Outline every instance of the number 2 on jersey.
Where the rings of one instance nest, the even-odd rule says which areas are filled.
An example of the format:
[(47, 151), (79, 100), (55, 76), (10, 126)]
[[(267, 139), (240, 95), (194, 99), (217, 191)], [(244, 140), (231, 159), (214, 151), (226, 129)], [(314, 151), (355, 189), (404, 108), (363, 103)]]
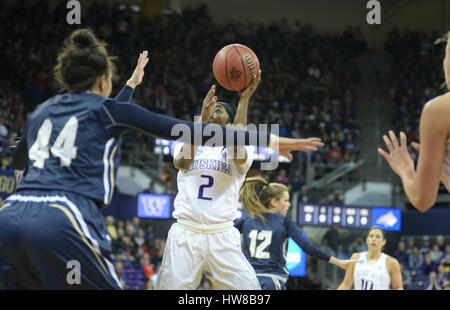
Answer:
[(201, 175), (201, 178), (205, 178), (209, 181), (207, 182), (209, 183), (201, 185), (199, 188), (198, 199), (208, 200), (212, 200), (212, 198), (210, 197), (205, 197), (203, 192), (205, 188), (209, 188), (213, 186), (214, 182), (214, 178), (212, 176), (206, 175)]
[[(76, 158), (77, 152), (77, 147), (74, 145), (76, 138), (78, 126), (78, 122), (77, 118), (73, 116), (68, 121), (60, 132), (50, 151), (55, 158), (60, 158), (61, 166), (70, 166), (72, 160)], [(44, 168), (45, 160), (49, 158), (49, 149), (48, 145), (50, 141), (53, 125), (50, 119), (45, 119), (38, 131), (36, 140), (29, 150), (29, 158), (34, 161), (33, 166), (40, 168)]]
[[(272, 236), (272, 231), (266, 230), (259, 231), (257, 230), (252, 230), (249, 234), (250, 243), (249, 248), (250, 252), (250, 256), (257, 259), (269, 259), (270, 257), (270, 252), (265, 251), (267, 247), (271, 244)], [(262, 241), (257, 247), (257, 240), (262, 240)]]

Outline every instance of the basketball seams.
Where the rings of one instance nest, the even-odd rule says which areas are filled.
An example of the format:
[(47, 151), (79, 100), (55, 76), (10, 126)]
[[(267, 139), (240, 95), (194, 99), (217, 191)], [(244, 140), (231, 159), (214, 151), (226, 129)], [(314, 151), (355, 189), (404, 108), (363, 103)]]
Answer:
[(226, 76), (229, 87), (233, 90), (235, 90), (231, 83), (229, 79), (228, 72), (228, 58), (229, 54), (232, 49), (230, 47), (227, 51), (225, 58), (225, 76)]
[(245, 66), (244, 62), (239, 51), (234, 44), (232, 46), (236, 51), (238, 55), (242, 65), (244, 74), (244, 90), (246, 87), (247, 81), (246, 77), (246, 73)]

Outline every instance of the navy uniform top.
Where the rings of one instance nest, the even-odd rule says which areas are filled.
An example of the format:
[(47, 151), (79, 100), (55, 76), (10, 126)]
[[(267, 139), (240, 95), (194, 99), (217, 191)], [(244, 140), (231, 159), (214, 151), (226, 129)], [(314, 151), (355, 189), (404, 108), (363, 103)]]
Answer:
[(330, 256), (314, 246), (303, 237), (299, 228), (291, 219), (276, 213), (263, 213), (266, 220), (266, 224), (258, 217), (253, 218), (247, 215), (244, 215), (235, 221), (235, 226), (243, 235), (243, 251), (247, 259), (251, 264), (257, 274), (275, 274), (284, 277), (288, 277), (289, 273), (286, 267), (286, 260), (288, 237), (290, 237), (309, 255), (325, 261), (329, 261)]
[[(118, 136), (120, 132), (115, 128), (108, 128), (111, 122), (102, 107), (107, 99), (101, 96), (91, 93), (85, 92), (83, 93), (66, 93), (52, 97), (38, 106), (28, 119), (26, 134), (29, 162), (26, 170), (18, 187), (18, 192), (22, 189), (47, 189), (68, 191), (77, 193), (107, 205), (111, 200), (120, 159), (120, 152)], [(114, 100), (130, 101), (133, 91), (131, 87), (125, 86)]]
[[(233, 137), (233, 146), (244, 137), (244, 144), (257, 146), (261, 143), (267, 145), (271, 133), (263, 130), (244, 131), (213, 124), (202, 124), (180, 120), (152, 112), (138, 105), (129, 103), (134, 89), (126, 85), (113, 100), (90, 92), (78, 93), (67, 93), (54, 96), (38, 106), (36, 110), (29, 116), (26, 133), (22, 137), (15, 148), (12, 160), (13, 169), (25, 171), (17, 190), (29, 189), (60, 190), (74, 192), (94, 200), (103, 205), (108, 205), (111, 199), (120, 158), (119, 139), (122, 133), (131, 130), (165, 139), (198, 145), (203, 145), (214, 136), (216, 145), (225, 145), (228, 137)], [(212, 132), (220, 134), (201, 135), (208, 125)]]

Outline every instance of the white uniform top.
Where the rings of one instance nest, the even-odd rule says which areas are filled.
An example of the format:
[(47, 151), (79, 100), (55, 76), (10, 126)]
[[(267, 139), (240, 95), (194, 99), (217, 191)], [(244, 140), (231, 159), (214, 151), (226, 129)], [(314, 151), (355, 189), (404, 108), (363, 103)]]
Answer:
[(449, 138), (446, 142), (446, 149), (444, 159), (443, 169), (447, 178), (447, 179), (450, 184), (450, 140)]
[(367, 261), (367, 252), (360, 253), (358, 264), (356, 263), (354, 271), (354, 286), (355, 290), (389, 290), (391, 281), (390, 276), (387, 269), (386, 263), (388, 255), (382, 253), (379, 259), (374, 263), (369, 264)]
[[(173, 217), (177, 219), (187, 220), (201, 224), (218, 224), (232, 221), (237, 218), (237, 213), (239, 197), (239, 192), (254, 158), (254, 146), (246, 146), (247, 158), (245, 165), (237, 167), (228, 153), (228, 149), (222, 146), (216, 147), (200, 146), (197, 150), (194, 160), (188, 170), (179, 170), (177, 178), (178, 193), (175, 199)], [(179, 143), (174, 148), (173, 156), (176, 157), (180, 152), (183, 144)]]

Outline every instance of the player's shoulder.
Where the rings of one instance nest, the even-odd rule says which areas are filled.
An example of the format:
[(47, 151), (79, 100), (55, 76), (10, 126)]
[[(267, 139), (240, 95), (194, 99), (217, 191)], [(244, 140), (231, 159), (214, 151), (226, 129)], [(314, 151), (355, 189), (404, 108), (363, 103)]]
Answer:
[(450, 111), (450, 92), (447, 92), (447, 93), (437, 96), (428, 101), (424, 106), (423, 113), (426, 114), (431, 114), (438, 115), (441, 113)]
[(384, 254), (386, 257), (386, 265), (391, 266), (399, 266), (399, 263), (397, 259), (385, 253)]

